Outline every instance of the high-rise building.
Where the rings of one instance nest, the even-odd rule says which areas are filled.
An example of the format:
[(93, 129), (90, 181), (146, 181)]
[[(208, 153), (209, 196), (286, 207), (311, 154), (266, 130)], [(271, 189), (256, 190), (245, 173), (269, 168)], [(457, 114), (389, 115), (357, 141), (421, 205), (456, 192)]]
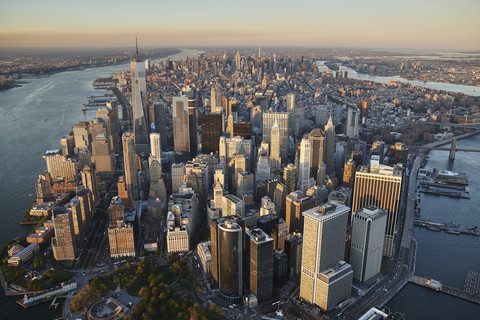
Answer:
[(37, 199), (42, 199), (44, 200), (49, 197), (51, 193), (51, 189), (52, 181), (50, 173), (46, 172), (41, 173), (35, 185), (36, 191)]
[(327, 124), (328, 120), (328, 111), (327, 106), (323, 105), (319, 105), (316, 110), (316, 117), (315, 122), (316, 126), (320, 126), (323, 127)]
[(195, 92), (191, 91), (188, 94), (188, 120), (189, 132), (190, 154), (191, 157), (195, 157), (197, 154), (198, 145), (197, 136), (197, 111), (195, 107), (196, 102), (195, 99)]
[(282, 160), (282, 163), (286, 163), (287, 159), (288, 151), (288, 132), (289, 114), (284, 112), (270, 112), (266, 113), (263, 113), (263, 141), (264, 141), (270, 144), (271, 142), (271, 133), (273, 125), (277, 120), (280, 134), (280, 156)]
[(387, 211), (388, 215), (387, 224), (385, 231), (385, 240), (383, 250), (384, 256), (391, 257), (393, 253), (394, 245), (394, 234), (397, 222), (400, 204), (400, 200), (402, 185), (402, 170), (399, 168), (380, 165), (377, 163), (370, 167), (364, 166), (360, 166), (356, 172), (355, 177), (354, 192), (352, 206), (352, 211), (355, 212), (367, 206), (373, 206)]
[(294, 132), (293, 132), (295, 137), (300, 137), (303, 135), (304, 131), (304, 122), (305, 116), (304, 111), (303, 104), (299, 103), (295, 108), (294, 117)]
[(387, 218), (387, 212), (383, 210), (371, 206), (367, 206), (353, 214), (350, 260), (354, 273), (353, 275), (354, 279), (361, 283), (366, 283), (380, 273), (384, 241), (384, 237)]
[(75, 143), (75, 148), (74, 150), (75, 154), (78, 154), (79, 150), (86, 150), (90, 149), (91, 145), (90, 124), (89, 122), (83, 121), (73, 126), (73, 130)]
[(317, 128), (318, 129), (313, 129), (310, 133), (308, 137), (310, 141), (311, 149), (311, 160), (310, 165), (311, 167), (311, 171), (310, 175), (316, 178), (318, 170), (322, 162), (324, 162), (325, 144), (325, 138), (322, 130)]
[(237, 71), (238, 70), (240, 70), (241, 66), (241, 57), (237, 49), (237, 52), (235, 56), (235, 62)]
[(301, 269), (302, 257), (303, 237), (301, 233), (290, 233), (284, 241), (284, 250), (288, 257), (288, 275), (291, 279), (295, 279), (300, 275)]
[(218, 152), (219, 150), (219, 141), (222, 130), (223, 115), (219, 113), (209, 113), (202, 115), (201, 119), (202, 139), (202, 152), (206, 154)]
[(251, 123), (245, 122), (235, 122), (237, 121), (233, 122), (233, 132), (232, 137), (239, 136), (243, 137), (245, 139), (251, 139), (252, 134), (251, 129)]
[(346, 131), (346, 136), (350, 138), (354, 138), (354, 137), (359, 135), (359, 123), (360, 113), (357, 108), (348, 108), (347, 116)]
[(295, 113), (296, 109), (295, 102), (295, 94), (287, 94), (286, 99), (286, 108), (287, 112), (289, 115), (288, 125), (289, 131), (290, 134), (295, 135)]
[(116, 225), (110, 225), (108, 229), (108, 234), (110, 251), (110, 255), (112, 258), (127, 257), (135, 257), (135, 245), (134, 228), (131, 223), (127, 223), (123, 220), (118, 220)]
[(344, 187), (353, 188), (354, 184), (355, 175), (356, 167), (355, 160), (354, 162), (351, 158), (350, 160), (346, 161), (344, 165), (343, 180), (343, 185)]
[(261, 229), (257, 228), (245, 232), (248, 237), (246, 242), (249, 255), (249, 285), (250, 291), (256, 295), (258, 301), (264, 301), (269, 299), (272, 297), (273, 283), (273, 239)]
[(287, 193), (291, 193), (291, 192), (295, 191), (296, 181), (296, 172), (297, 168), (292, 164), (288, 164), (287, 167), (284, 168), (283, 173), (283, 177), (284, 183), (287, 189), (286, 188)]
[(141, 148), (143, 152), (148, 152), (148, 149), (144, 150), (148, 145), (148, 128), (146, 122), (145, 115), (147, 96), (146, 77), (145, 64), (138, 56), (138, 45), (136, 51), (136, 58), (131, 61), (131, 75), (132, 97), (132, 120), (134, 135), (134, 143)]
[(135, 138), (135, 134), (132, 132), (125, 132), (122, 137), (123, 145), (124, 168), (125, 174), (126, 186), (133, 200), (139, 200), (140, 196), (138, 178), (137, 170), (136, 151)]
[(179, 97), (173, 97), (172, 108), (173, 126), (174, 146), (174, 150), (178, 152), (190, 152), (190, 132), (189, 119), (188, 104), (188, 100), (187, 96), (181, 96)]
[(47, 170), (53, 179), (60, 179), (58, 180), (64, 179), (70, 181), (75, 181), (77, 176), (77, 162), (75, 158), (70, 158), (66, 156), (59, 154), (48, 154), (42, 157), (46, 160)]
[(99, 199), (97, 184), (97, 180), (96, 173), (94, 168), (90, 166), (85, 166), (81, 172), (82, 182), (83, 186), (88, 189), (92, 192), (92, 198), (94, 203), (96, 204)]
[(295, 191), (286, 196), (286, 219), (288, 226), (289, 232), (303, 232), (304, 221), (303, 212), (310, 209), (314, 207), (315, 203), (315, 199), (311, 196), (309, 196), (300, 191)]
[(161, 163), (156, 159), (155, 159), (151, 161), (150, 166), (150, 189), (149, 196), (154, 198), (159, 197), (166, 197), (167, 195), (165, 181), (162, 174)]
[(217, 284), (222, 294), (231, 298), (242, 298), (243, 272), (243, 230), (238, 222), (238, 218), (232, 217), (215, 219), (210, 221), (211, 243), (211, 269), (213, 278)]
[(74, 155), (74, 151), (75, 145), (74, 137), (70, 135), (66, 135), (68, 136), (64, 136), (61, 138), (62, 154), (66, 156), (72, 156)]
[(70, 202), (65, 205), (65, 209), (71, 212), (74, 230), (75, 236), (77, 243), (78, 247), (81, 247), (82, 242), (83, 244), (84, 233), (82, 217), (82, 214), (79, 200), (74, 198)]
[(351, 266), (343, 261), (345, 246), (345, 240), (347, 224), (350, 208), (341, 204), (333, 203), (327, 203), (327, 204), (307, 210), (303, 214), (305, 218), (303, 240), (302, 266), (300, 286), (300, 298), (317, 305), (324, 310), (328, 310), (350, 296), (353, 273)]
[(119, 151), (120, 143), (120, 124), (118, 118), (118, 108), (111, 103), (107, 103), (107, 106), (101, 108), (96, 111), (96, 117), (103, 120), (106, 126), (107, 131), (106, 133), (110, 142), (110, 148), (114, 154)]
[(306, 192), (309, 188), (313, 186), (315, 183), (314, 179), (310, 176), (311, 170), (311, 165), (312, 147), (309, 139), (305, 136), (301, 142), (300, 150), (299, 169), (299, 174), (297, 184), (297, 189), (303, 191), (301, 192)]
[(335, 128), (332, 121), (332, 117), (330, 117), (326, 126), (325, 127), (325, 156), (326, 170), (328, 174), (333, 174), (335, 169), (334, 168), (334, 164), (335, 142)]
[(235, 215), (241, 217), (245, 217), (245, 202), (233, 195), (229, 194), (223, 196), (222, 203), (222, 217), (226, 217)]
[(80, 205), (81, 217), (84, 232), (88, 232), (90, 229), (91, 221), (96, 209), (96, 207), (93, 198), (93, 194), (90, 189), (85, 188), (85, 186), (79, 186), (76, 191), (76, 195), (74, 199), (78, 200)]
[(281, 145), (281, 141), (280, 128), (277, 120), (275, 120), (274, 124), (271, 129), (270, 144), (270, 160), (271, 166), (274, 170), (280, 168), (282, 160), (280, 156)]
[(149, 162), (150, 162), (155, 159), (156, 160), (161, 163), (161, 137), (160, 133), (150, 133), (150, 155), (151, 161), (149, 158)]
[(223, 110), (222, 107), (222, 90), (221, 86), (218, 83), (214, 85), (216, 86), (212, 86), (211, 93), (211, 112), (221, 114)]
[(102, 177), (111, 178), (114, 176), (115, 165), (112, 151), (110, 141), (108, 137), (105, 133), (95, 135), (92, 139), (92, 161), (95, 165), (96, 172)]
[(63, 207), (55, 207), (53, 214), (53, 219), (55, 234), (55, 238), (52, 238), (51, 242), (54, 256), (56, 260), (74, 260), (77, 256), (77, 243), (74, 228), (73, 219), (71, 211), (67, 210)]
[(171, 166), (172, 186), (172, 193), (178, 193), (180, 188), (183, 183), (185, 174), (186, 172), (184, 163), (175, 163)]

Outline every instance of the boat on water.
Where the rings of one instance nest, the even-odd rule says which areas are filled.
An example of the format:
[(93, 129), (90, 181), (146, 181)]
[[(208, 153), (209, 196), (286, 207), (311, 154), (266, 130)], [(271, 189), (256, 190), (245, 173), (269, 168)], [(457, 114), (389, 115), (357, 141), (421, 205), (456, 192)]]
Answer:
[(47, 119), (46, 115), (43, 120), (46, 121)]
[(434, 227), (427, 227), (427, 230), (433, 231), (437, 231), (437, 232), (441, 231), (441, 229)]
[(451, 230), (452, 229), (448, 229), (447, 228), (446, 233), (458, 235), (461, 233), (459, 231)]

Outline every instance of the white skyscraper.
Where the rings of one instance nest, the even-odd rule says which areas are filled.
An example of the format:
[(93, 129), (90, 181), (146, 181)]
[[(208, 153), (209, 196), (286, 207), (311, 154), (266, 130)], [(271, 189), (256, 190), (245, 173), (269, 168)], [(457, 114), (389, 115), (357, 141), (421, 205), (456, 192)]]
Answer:
[(185, 152), (190, 152), (190, 136), (189, 125), (188, 104), (188, 100), (187, 96), (181, 96), (179, 97), (173, 97), (172, 106), (173, 125), (174, 147), (174, 151)]
[(277, 120), (275, 120), (275, 122), (271, 130), (270, 145), (270, 159), (271, 167), (274, 169), (279, 169), (281, 164), (280, 149), (281, 148), (280, 143), (281, 143), (280, 130), (279, 125)]
[(282, 160), (282, 163), (286, 163), (287, 159), (288, 149), (288, 132), (289, 114), (284, 112), (269, 112), (267, 113), (263, 113), (263, 141), (264, 141), (270, 144), (271, 142), (271, 136), (272, 128), (275, 122), (278, 122), (279, 132), (280, 130), (280, 156)]
[(298, 171), (299, 173), (297, 184), (297, 188), (303, 192), (305, 192), (311, 187), (315, 184), (314, 179), (310, 177), (310, 173), (311, 149), (311, 145), (310, 141), (306, 135), (301, 141), (300, 158)]
[(325, 145), (325, 157), (326, 167), (327, 173), (332, 174), (333, 174), (335, 169), (334, 166), (335, 141), (335, 129), (333, 124), (332, 117), (330, 117), (324, 131), (326, 140)]

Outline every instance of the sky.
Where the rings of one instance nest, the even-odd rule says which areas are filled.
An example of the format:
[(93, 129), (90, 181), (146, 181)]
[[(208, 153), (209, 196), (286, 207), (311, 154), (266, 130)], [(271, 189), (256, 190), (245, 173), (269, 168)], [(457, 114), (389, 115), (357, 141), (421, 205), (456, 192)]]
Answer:
[(80, 1), (60, 0), (0, 0), (0, 47), (81, 47), (85, 46), (96, 47), (131, 46), (137, 33), (140, 46), (151, 47), (186, 46), (284, 46), (383, 48), (406, 48), (464, 50), (480, 50), (480, 0), (333, 0), (242, 0), (238, 1), (224, 0), (180, 0), (175, 1), (155, 0), (132, 1), (116, 0), (84, 0)]

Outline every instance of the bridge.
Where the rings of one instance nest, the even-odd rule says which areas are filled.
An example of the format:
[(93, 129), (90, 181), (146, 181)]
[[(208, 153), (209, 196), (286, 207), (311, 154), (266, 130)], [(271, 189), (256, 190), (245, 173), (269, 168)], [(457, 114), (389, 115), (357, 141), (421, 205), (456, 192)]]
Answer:
[[(465, 300), (473, 303), (480, 304), (480, 296), (478, 291), (473, 291), (472, 286), (466, 287), (465, 285), (465, 289), (460, 289), (443, 284), (441, 282), (431, 279), (429, 279), (412, 275), (409, 280), (409, 282), (443, 293)], [(474, 279), (478, 279), (477, 274), (473, 272), (468, 272), (467, 277), (466, 283), (469, 281), (476, 281), (474, 280), (470, 280), (469, 277), (473, 274)], [(479, 284), (476, 284), (477, 289)]]
[[(409, 149), (416, 149), (428, 151), (435, 150), (450, 151), (449, 156), (450, 161), (455, 159), (455, 154), (457, 151), (462, 152), (480, 152), (480, 149), (476, 149), (456, 148), (456, 144), (457, 140), (468, 138), (480, 133), (480, 126), (474, 131), (472, 131), (459, 136), (443, 140), (430, 143), (425, 145), (419, 146), (408, 146)], [(452, 143), (451, 144), (450, 148), (441, 147), (441, 146)]]
[(470, 129), (479, 130), (480, 128), (480, 123), (465, 124), (459, 123), (444, 123), (432, 121), (419, 121), (419, 123), (430, 125), (445, 127), (456, 128)]

